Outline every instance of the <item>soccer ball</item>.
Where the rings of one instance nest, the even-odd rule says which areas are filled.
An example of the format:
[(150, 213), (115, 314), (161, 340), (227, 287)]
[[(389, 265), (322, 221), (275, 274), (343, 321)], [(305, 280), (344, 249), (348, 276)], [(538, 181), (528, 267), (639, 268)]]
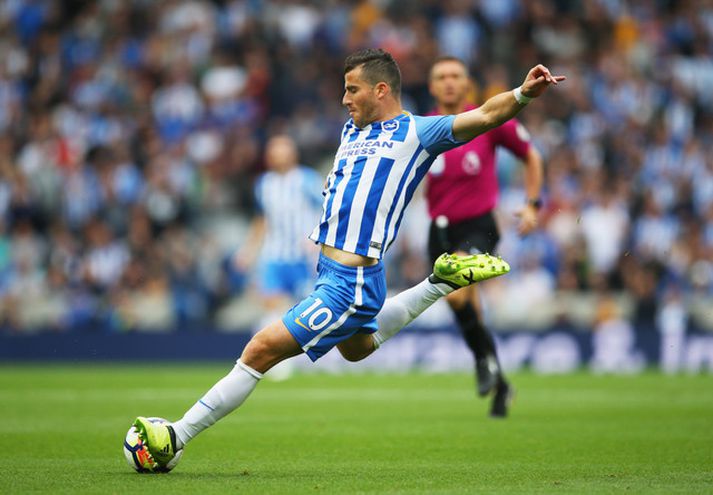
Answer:
[[(173, 459), (164, 466), (159, 465), (149, 454), (148, 447), (143, 443), (139, 437), (137, 429), (133, 424), (127, 432), (123, 446), (123, 449), (128, 465), (140, 473), (166, 473), (172, 470), (178, 463), (183, 453), (182, 449), (177, 451)], [(167, 419), (156, 417), (149, 418), (152, 423), (169, 423)]]

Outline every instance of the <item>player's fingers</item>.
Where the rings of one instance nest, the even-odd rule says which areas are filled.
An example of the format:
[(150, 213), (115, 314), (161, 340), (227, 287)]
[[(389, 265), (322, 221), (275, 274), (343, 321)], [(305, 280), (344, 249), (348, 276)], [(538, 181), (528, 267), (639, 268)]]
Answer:
[(543, 66), (539, 66), (537, 67), (541, 67), (542, 74), (544, 75), (545, 79), (548, 83), (557, 84), (562, 81), (566, 79), (566, 76), (553, 76), (549, 69), (547, 67)]
[(549, 77), (551, 76), (548, 69), (544, 65), (540, 64), (537, 65), (531, 69), (531, 73), (535, 78), (544, 77), (545, 80), (549, 81)]
[(544, 66), (539, 65), (534, 67), (533, 67), (530, 72), (531, 75), (535, 78), (536, 78), (540, 76), (544, 73), (543, 68), (544, 70)]
[(546, 81), (552, 83), (556, 83), (566, 79), (566, 76), (553, 76), (550, 70), (545, 66), (541, 64), (538, 64), (530, 70), (529, 75), (533, 79), (537, 79), (543, 75)]
[(557, 85), (560, 82), (565, 80), (567, 76), (554, 76), (550, 73), (548, 72), (546, 76), (546, 81), (549, 83)]
[(548, 68), (546, 67), (541, 65), (537, 67), (539, 67), (542, 74), (545, 80), (546, 81), (550, 83), (554, 82), (554, 81), (550, 72)]

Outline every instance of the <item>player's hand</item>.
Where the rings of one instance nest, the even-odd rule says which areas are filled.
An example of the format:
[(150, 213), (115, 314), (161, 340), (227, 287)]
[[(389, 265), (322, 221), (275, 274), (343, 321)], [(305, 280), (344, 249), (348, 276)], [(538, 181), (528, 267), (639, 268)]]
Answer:
[(538, 210), (534, 207), (530, 205), (527, 205), (514, 214), (519, 218), (518, 233), (523, 236), (528, 234), (538, 227)]
[(522, 94), (527, 97), (534, 98), (539, 96), (552, 84), (556, 85), (560, 82), (565, 80), (566, 76), (553, 76), (550, 72), (548, 68), (543, 65), (539, 64), (529, 71), (521, 87)]

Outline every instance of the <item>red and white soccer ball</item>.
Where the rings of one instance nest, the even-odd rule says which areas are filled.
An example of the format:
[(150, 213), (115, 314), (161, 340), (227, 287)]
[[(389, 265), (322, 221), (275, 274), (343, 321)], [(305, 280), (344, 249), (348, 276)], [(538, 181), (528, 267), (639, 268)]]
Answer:
[[(137, 428), (132, 425), (127, 432), (123, 446), (123, 450), (128, 464), (135, 470), (140, 473), (166, 473), (172, 470), (178, 463), (183, 454), (183, 450), (178, 450), (174, 458), (166, 465), (162, 466), (155, 461), (149, 454), (148, 447), (143, 443), (139, 437)], [(152, 423), (169, 423), (167, 419), (156, 417), (149, 418)]]

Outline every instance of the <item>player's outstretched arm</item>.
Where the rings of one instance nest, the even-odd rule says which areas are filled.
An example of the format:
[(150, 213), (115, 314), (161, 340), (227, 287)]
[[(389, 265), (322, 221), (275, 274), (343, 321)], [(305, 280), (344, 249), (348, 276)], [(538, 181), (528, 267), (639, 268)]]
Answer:
[(551, 84), (555, 85), (567, 78), (563, 76), (553, 76), (545, 66), (537, 65), (529, 71), (522, 85), (517, 89), (496, 95), (489, 99), (481, 106), (473, 110), (466, 112), (457, 115), (453, 123), (453, 133), (455, 138), (462, 141), (467, 141), (505, 122), (515, 116), (531, 99), (540, 96)]

